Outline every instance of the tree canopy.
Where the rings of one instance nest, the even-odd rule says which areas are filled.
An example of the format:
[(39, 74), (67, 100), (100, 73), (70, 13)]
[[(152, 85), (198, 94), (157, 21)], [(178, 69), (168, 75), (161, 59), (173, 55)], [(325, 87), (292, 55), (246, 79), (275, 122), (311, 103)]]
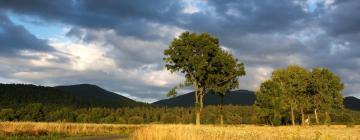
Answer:
[[(179, 37), (174, 39), (168, 49), (164, 51), (165, 58), (164, 59), (166, 68), (172, 72), (180, 72), (185, 74), (186, 81), (190, 82), (194, 88), (195, 92), (195, 101), (197, 114), (196, 115), (196, 124), (200, 124), (200, 114), (202, 110), (203, 106), (203, 97), (207, 92), (212, 91), (218, 93), (225, 94), (227, 90), (229, 90), (238, 87), (239, 84), (238, 79), (239, 76), (245, 75), (245, 72), (243, 63), (239, 63), (230, 53), (225, 51), (220, 48), (219, 40), (215, 37), (212, 36), (207, 33), (198, 34), (194, 33), (184, 32)], [(174, 91), (171, 91), (169, 95), (173, 95)]]
[(276, 118), (277, 113), (289, 111), (291, 123), (295, 126), (295, 119), (296, 115), (295, 112), (300, 112), (302, 125), (305, 121), (305, 113), (313, 109), (316, 119), (317, 124), (318, 122), (317, 110), (323, 110), (325, 114), (325, 122), (329, 116), (328, 113), (332, 108), (343, 109), (342, 100), (342, 95), (343, 85), (340, 78), (326, 68), (314, 68), (311, 72), (297, 65), (291, 65), (283, 69), (276, 69), (272, 74), (271, 79), (261, 84), (260, 89), (256, 93), (257, 97), (256, 101), (256, 105), (261, 108), (263, 113), (262, 115), (267, 117), (266, 121), (279, 122), (277, 121), (283, 117)]

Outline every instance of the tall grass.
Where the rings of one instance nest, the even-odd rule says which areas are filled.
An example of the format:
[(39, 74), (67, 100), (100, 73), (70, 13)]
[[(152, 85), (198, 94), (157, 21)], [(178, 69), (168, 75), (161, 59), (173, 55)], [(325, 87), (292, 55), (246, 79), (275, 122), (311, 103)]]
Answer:
[(336, 125), (338, 126), (309, 126), (303, 127), (299, 126), (295, 127), (289, 126), (281, 126), (277, 127), (265, 126), (243, 125), (235, 126), (220, 126), (204, 125), (200, 126), (188, 125), (150, 125), (137, 129), (131, 137), (135, 140), (360, 140), (360, 129), (358, 125), (352, 128), (348, 128), (345, 126)]
[(268, 126), (242, 125), (217, 126), (213, 125), (203, 125), (199, 126), (191, 125), (164, 125), (160, 124), (148, 125), (130, 125), (108, 124), (57, 123), (46, 123), (24, 122), (0, 122), (0, 139), (25, 139), (29, 140), (36, 139), (62, 139), (66, 137), (104, 135), (130, 135), (132, 139), (137, 140), (344, 140), (360, 140), (360, 126), (347, 127), (344, 125), (322, 126), (309, 126), (303, 127), (299, 126), (295, 127), (289, 126), (280, 126), (276, 127)]
[(0, 122), (0, 139), (12, 137), (12, 138), (16, 139), (16, 137), (33, 137), (40, 138), (45, 136), (56, 137), (64, 137), (83, 136), (106, 135), (128, 135), (134, 131), (135, 129), (140, 127), (140, 125), (130, 125), (108, 124), (97, 124), (75, 123), (46, 123), (24, 122)]

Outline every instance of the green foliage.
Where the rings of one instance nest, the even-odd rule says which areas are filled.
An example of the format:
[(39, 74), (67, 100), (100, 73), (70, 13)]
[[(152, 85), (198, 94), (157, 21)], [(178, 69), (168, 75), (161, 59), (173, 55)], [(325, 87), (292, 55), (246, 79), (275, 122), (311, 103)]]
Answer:
[(309, 88), (313, 98), (312, 103), (314, 108), (330, 111), (333, 108), (343, 108), (343, 99), (341, 91), (344, 89), (344, 86), (341, 82), (340, 77), (337, 76), (327, 69), (325, 68), (316, 68), (312, 70), (311, 75), (311, 79), (310, 81), (311, 83)]
[(177, 87), (172, 88), (169, 92), (168, 92), (166, 96), (169, 97), (176, 97), (177, 95), (177, 90), (176, 92)]
[[(283, 120), (287, 111), (295, 113), (294, 120), (296, 116), (296, 112), (300, 112), (303, 117), (307, 114), (321, 110), (324, 115), (323, 117), (317, 117), (323, 119), (325, 124), (330, 124), (331, 120), (330, 116), (326, 115), (333, 109), (343, 109), (342, 100), (343, 98), (341, 93), (344, 87), (341, 82), (340, 78), (327, 69), (314, 68), (311, 72), (297, 65), (291, 65), (284, 69), (276, 69), (272, 74), (271, 79), (262, 83), (259, 90), (255, 93), (257, 97), (256, 104), (260, 109), (259, 114), (261, 119), (264, 123), (275, 124), (279, 124), (279, 120)], [(288, 122), (280, 121), (283, 124)], [(302, 118), (303, 123), (305, 118)]]
[(117, 115), (111, 114), (110, 115), (102, 117), (100, 120), (100, 123), (117, 123), (119, 120), (120, 119), (115, 116)]
[(18, 111), (21, 120), (29, 121), (33, 121), (37, 122), (41, 121), (45, 121), (45, 109), (43, 105), (39, 103), (33, 103), (28, 105), (23, 108), (20, 109), (19, 112)]
[(15, 120), (16, 114), (16, 113), (13, 109), (9, 108), (5, 108), (7, 109), (1, 109), (0, 114), (0, 120), (3, 121), (10, 121)]
[(283, 113), (285, 110), (284, 106), (285, 102), (284, 102), (283, 98), (286, 98), (282, 92), (279, 85), (275, 82), (268, 80), (261, 84), (260, 88), (256, 93), (256, 100), (255, 105), (261, 108), (259, 112), (259, 116), (262, 121), (263, 122), (274, 125), (280, 125), (282, 116), (281, 113)]
[[(195, 100), (197, 116), (197, 124), (200, 124), (200, 113), (202, 112), (203, 104), (202, 99), (205, 94), (210, 91), (221, 94), (225, 94), (229, 90), (238, 87), (239, 84), (238, 79), (239, 76), (245, 75), (245, 72), (243, 63), (238, 63), (238, 60), (233, 57), (230, 53), (225, 51), (220, 48), (219, 40), (215, 37), (212, 36), (207, 33), (198, 34), (194, 33), (184, 32), (179, 37), (174, 39), (168, 49), (164, 50), (164, 59), (166, 68), (172, 72), (180, 72), (185, 74), (186, 83), (192, 83), (195, 91)], [(176, 89), (172, 89), (168, 95), (173, 96)]]
[(128, 121), (129, 124), (142, 124), (144, 121), (142, 117), (138, 116), (133, 116), (129, 118)]
[(275, 70), (272, 74), (271, 79), (278, 84), (281, 90), (281, 94), (285, 95), (284, 96), (283, 100), (289, 107), (297, 108), (309, 101), (306, 94), (307, 94), (308, 80), (308, 74), (307, 70), (299, 66), (295, 65), (291, 65), (287, 67), (288, 68)]
[(72, 111), (70, 108), (63, 107), (65, 108), (62, 108), (53, 112), (49, 113), (48, 119), (50, 119), (50, 121), (55, 121), (68, 122), (72, 122), (76, 121), (76, 116)]
[(172, 113), (164, 113), (166, 114), (162, 115), (161, 122), (164, 123), (180, 123), (181, 122), (181, 118), (178, 116)]
[[(1, 110), (0, 117), (2, 121), (28, 121), (69, 122), (103, 123), (135, 124), (144, 123), (144, 124), (151, 123), (175, 123), (190, 124), (194, 123), (194, 114), (193, 107), (174, 107), (170, 108), (166, 107), (127, 107), (115, 109), (107, 108), (62, 108), (54, 109), (48, 106), (42, 106), (41, 109), (44, 117), (41, 121), (36, 117), (26, 117), (30, 114), (35, 116), (32, 110), (26, 110), (30, 107), (35, 105), (27, 105), (19, 108), (10, 109), (10, 108)], [(254, 106), (223, 105), (222, 107), (224, 118), (224, 124), (256, 124), (261, 123), (277, 125), (281, 120), (281, 124), (287, 124), (289, 115), (288, 113), (278, 112), (274, 115), (270, 113), (269, 117), (276, 117), (274, 118), (269, 118), (268, 121), (264, 121), (265, 115), (259, 115), (264, 110)], [(328, 113), (331, 117), (332, 123), (341, 124), (360, 124), (360, 111), (343, 110), (335, 109)], [(203, 115), (201, 117), (203, 124), (220, 124), (219, 117), (220, 113), (219, 106), (206, 106), (203, 111)], [(324, 120), (324, 111), (321, 111), (319, 116), (321, 120)], [(281, 119), (275, 118), (280, 116), (281, 114)]]

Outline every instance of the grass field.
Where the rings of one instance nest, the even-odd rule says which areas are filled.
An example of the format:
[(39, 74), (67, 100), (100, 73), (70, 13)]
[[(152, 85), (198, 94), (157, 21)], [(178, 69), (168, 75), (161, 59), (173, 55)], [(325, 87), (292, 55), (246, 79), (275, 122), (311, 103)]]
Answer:
[(137, 129), (133, 135), (134, 140), (201, 140), (360, 140), (360, 127), (356, 126), (349, 128), (343, 125), (325, 126), (308, 126), (304, 127), (298, 126), (294, 127), (290, 126), (281, 126), (277, 127), (265, 126), (245, 125), (233, 126), (217, 126), (205, 125), (201, 126), (187, 125), (151, 125)]
[(0, 122), (0, 139), (9, 140), (20, 140), (24, 139), (29, 140), (41, 139), (45, 140), (50, 139), (67, 139), (75, 137), (88, 136), (121, 135), (127, 136), (129, 139), (140, 140), (222, 140), (300, 140), (360, 140), (360, 126), (347, 127), (343, 125), (321, 126), (307, 126), (303, 127), (299, 126), (294, 127), (290, 126), (280, 126), (276, 127), (268, 126), (244, 125), (232, 125), (226, 126), (204, 125), (199, 126), (191, 125), (164, 125), (160, 124), (144, 125), (129, 125), (107, 124), (92, 124), (70, 123), (45, 123), (23, 122)]
[(124, 135), (128, 136), (129, 134), (133, 133), (135, 129), (141, 127), (141, 125), (130, 125), (108, 124), (93, 124), (71, 123), (46, 123), (24, 122), (0, 122), (0, 139), (18, 140), (23, 139), (31, 140), (34, 139), (63, 139), (69, 137), (93, 136), (116, 135)]

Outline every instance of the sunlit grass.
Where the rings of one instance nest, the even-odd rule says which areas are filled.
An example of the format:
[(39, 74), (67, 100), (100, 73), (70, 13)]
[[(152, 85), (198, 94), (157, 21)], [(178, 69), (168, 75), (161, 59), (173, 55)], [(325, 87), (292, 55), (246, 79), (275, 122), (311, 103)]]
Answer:
[(135, 129), (140, 127), (140, 125), (130, 125), (108, 124), (97, 124), (75, 123), (46, 123), (24, 122), (0, 122), (0, 139), (33, 139), (31, 138), (38, 139), (57, 139), (67, 137), (87, 136), (110, 135), (128, 135), (132, 133)]
[(298, 126), (294, 127), (290, 126), (280, 126), (276, 127), (268, 126), (243, 125), (233, 126), (221, 126), (203, 125), (199, 126), (189, 125), (150, 125), (137, 129), (132, 136), (133, 140), (345, 140), (360, 140), (360, 127), (356, 126), (349, 128), (343, 125), (325, 126), (308, 126), (304, 127)]
[(225, 126), (211, 125), (203, 125), (199, 126), (191, 125), (166, 125), (162, 124), (140, 125), (101, 124), (71, 123), (46, 123), (24, 122), (0, 122), (0, 139), (26, 139), (30, 140), (41, 139), (63, 139), (67, 137), (93, 136), (116, 135), (121, 135), (130, 136), (129, 139), (140, 140), (344, 140), (360, 140), (360, 126), (347, 127), (344, 125), (320, 126), (295, 126), (280, 126), (276, 127), (268, 126), (246, 125), (229, 125)]

